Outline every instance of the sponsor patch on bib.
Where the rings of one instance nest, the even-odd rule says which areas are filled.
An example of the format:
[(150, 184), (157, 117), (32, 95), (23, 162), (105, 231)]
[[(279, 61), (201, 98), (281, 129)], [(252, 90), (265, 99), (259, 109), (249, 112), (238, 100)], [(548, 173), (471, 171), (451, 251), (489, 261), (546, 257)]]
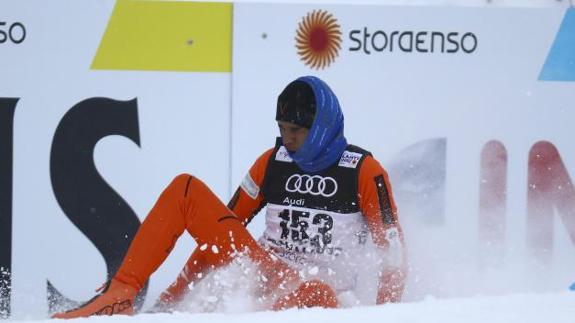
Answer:
[(345, 150), (338, 164), (338, 166), (350, 168), (356, 168), (363, 154), (346, 151)]
[(284, 146), (281, 146), (278, 150), (276, 154), (275, 160), (277, 161), (288, 162), (293, 162), (293, 160), (289, 154), (287, 150)]

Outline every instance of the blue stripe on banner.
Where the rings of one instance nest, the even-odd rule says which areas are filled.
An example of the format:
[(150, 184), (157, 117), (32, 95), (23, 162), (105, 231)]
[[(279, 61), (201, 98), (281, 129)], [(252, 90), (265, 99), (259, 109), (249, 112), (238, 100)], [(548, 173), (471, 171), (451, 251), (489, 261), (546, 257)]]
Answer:
[(554, 42), (539, 76), (539, 80), (544, 81), (575, 81), (575, 8), (568, 8), (566, 12)]

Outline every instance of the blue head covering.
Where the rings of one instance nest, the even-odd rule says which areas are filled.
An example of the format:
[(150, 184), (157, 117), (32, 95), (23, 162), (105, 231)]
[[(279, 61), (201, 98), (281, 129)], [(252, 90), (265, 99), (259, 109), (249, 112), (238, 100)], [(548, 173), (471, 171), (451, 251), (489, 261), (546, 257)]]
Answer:
[(316, 100), (316, 114), (311, 127), (304, 142), (298, 150), (294, 153), (290, 152), (290, 155), (297, 165), (306, 172), (315, 173), (322, 171), (332, 165), (340, 159), (347, 145), (346, 139), (344, 136), (344, 118), (337, 98), (333, 92), (324, 81), (314, 76), (305, 76), (297, 79), (306, 83), (311, 86)]

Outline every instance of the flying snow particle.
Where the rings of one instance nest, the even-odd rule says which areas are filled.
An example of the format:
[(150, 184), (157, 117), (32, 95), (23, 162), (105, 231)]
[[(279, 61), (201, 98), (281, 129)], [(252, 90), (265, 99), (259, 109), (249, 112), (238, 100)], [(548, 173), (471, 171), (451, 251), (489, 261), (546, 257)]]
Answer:
[(319, 271), (319, 268), (316, 266), (313, 267), (308, 270), (308, 273), (311, 275), (317, 275)]
[(218, 300), (218, 298), (214, 296), (209, 296), (205, 298), (206, 301), (210, 303), (216, 303)]

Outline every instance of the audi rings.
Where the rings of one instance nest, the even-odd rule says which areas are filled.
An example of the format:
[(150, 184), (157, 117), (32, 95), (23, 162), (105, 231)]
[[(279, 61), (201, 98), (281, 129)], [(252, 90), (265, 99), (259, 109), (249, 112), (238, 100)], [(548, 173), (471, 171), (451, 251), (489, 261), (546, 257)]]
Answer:
[(336, 194), (338, 187), (336, 180), (331, 177), (324, 177), (317, 175), (306, 175), (294, 174), (287, 179), (285, 186), (285, 190), (288, 192), (295, 192), (303, 194), (310, 194), (316, 196), (320, 195), (324, 197), (330, 197)]

